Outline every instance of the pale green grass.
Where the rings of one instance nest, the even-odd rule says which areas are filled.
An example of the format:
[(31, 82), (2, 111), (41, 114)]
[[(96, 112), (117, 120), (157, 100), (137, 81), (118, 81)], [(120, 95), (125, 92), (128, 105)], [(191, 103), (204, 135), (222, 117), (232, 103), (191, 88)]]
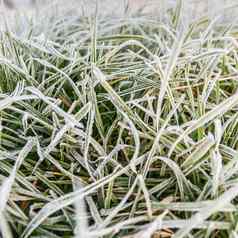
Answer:
[(209, 20), (205, 18), (191, 24), (184, 22), (179, 3), (177, 8), (170, 10), (164, 21), (138, 16), (133, 18), (103, 17), (78, 17), (72, 13), (53, 17), (41, 16), (41, 21), (25, 27), (21, 34), (8, 31), (1, 33), (0, 48), (0, 185), (0, 227), (3, 238), (18, 237), (74, 237), (78, 238), (97, 237), (170, 237), (179, 238), (238, 237), (238, 199), (238, 35), (238, 23), (221, 23), (219, 19)]

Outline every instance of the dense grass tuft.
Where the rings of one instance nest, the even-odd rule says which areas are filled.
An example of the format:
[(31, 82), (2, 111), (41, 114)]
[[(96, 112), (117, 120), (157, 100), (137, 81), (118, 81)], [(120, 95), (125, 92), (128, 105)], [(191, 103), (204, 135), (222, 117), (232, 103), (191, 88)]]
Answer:
[(171, 16), (163, 22), (143, 17), (126, 18), (100, 17), (89, 18), (69, 16), (50, 18), (27, 27), (22, 34), (6, 31), (1, 33), (0, 48), (0, 181), (1, 185), (0, 204), (0, 227), (3, 238), (18, 237), (83, 237), (172, 237), (176, 238), (187, 237), (202, 238), (207, 237), (237, 237), (238, 153), (238, 32), (237, 25), (204, 18), (192, 24), (184, 24), (178, 8), (167, 13)]

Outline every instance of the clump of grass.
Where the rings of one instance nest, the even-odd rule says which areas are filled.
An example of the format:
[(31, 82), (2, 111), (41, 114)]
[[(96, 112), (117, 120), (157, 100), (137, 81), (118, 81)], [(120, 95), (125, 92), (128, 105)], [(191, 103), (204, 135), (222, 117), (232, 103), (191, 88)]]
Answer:
[(0, 81), (0, 120), (1, 124), (0, 141), (0, 177), (1, 185), (0, 208), (0, 227), (3, 237), (170, 237), (237, 237), (238, 153), (238, 58), (237, 25), (204, 19), (190, 24), (183, 23), (178, 8), (170, 12), (171, 17), (164, 22), (142, 17), (128, 18), (96, 17), (88, 18), (68, 16), (46, 19), (47, 27), (41, 24), (26, 28), (24, 35), (20, 36), (9, 31), (1, 32)]

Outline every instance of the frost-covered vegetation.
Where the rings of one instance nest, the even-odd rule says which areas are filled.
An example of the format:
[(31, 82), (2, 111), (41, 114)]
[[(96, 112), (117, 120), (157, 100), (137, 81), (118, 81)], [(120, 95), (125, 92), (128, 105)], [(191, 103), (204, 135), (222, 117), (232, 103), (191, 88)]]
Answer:
[(185, 22), (179, 3), (177, 7), (168, 11), (165, 19), (154, 19), (136, 15), (132, 18), (105, 16), (79, 17), (73, 13), (42, 17), (15, 33), (9, 30), (2, 32), (0, 42), (0, 185), (0, 229), (4, 238), (17, 237), (74, 237), (78, 238), (101, 237), (133, 237), (137, 238), (156, 237), (193, 238), (216, 237), (238, 237), (237, 217), (238, 169), (238, 22), (222, 24), (219, 18), (210, 19), (204, 18), (190, 24)]

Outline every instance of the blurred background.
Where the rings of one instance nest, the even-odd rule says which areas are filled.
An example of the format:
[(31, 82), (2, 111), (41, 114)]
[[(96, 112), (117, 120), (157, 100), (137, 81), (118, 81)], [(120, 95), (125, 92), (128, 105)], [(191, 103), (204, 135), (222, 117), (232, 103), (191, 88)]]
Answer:
[[(55, 1), (49, 0), (1, 0), (7, 7), (9, 9), (18, 9), (29, 8), (27, 9), (38, 7), (43, 8), (52, 4), (59, 4), (65, 7), (69, 8), (76, 5), (80, 6), (88, 7), (89, 10), (97, 2), (101, 6), (101, 10), (105, 13), (109, 13), (114, 12), (121, 13), (125, 7), (125, 5), (129, 7), (131, 11), (136, 11), (139, 9), (144, 9), (145, 12), (149, 12), (154, 13), (159, 10), (164, 10), (174, 5), (180, 1), (174, 0), (118, 0), (114, 1), (108, 0), (72, 0), (68, 1), (56, 0)], [(211, 14), (227, 7), (234, 7), (234, 4), (238, 4), (237, 0), (184, 0), (183, 4), (186, 10), (190, 10), (186, 13), (192, 17), (196, 17), (202, 14), (209, 13)]]
[[(137, 13), (146, 15), (152, 17), (158, 17), (161, 19), (166, 18), (169, 9), (174, 8), (175, 5), (182, 8), (183, 16), (185, 22), (191, 22), (203, 17), (208, 17), (212, 19), (218, 15), (222, 21), (237, 21), (238, 5), (238, 0), (160, 0), (118, 0), (114, 1), (110, 0), (35, 0), (1, 0), (1, 5), (0, 10), (1, 16), (0, 23), (0, 27), (4, 28), (6, 24), (10, 27), (14, 27), (20, 24), (24, 29), (24, 26), (29, 19), (38, 21), (42, 17), (46, 16), (49, 17), (57, 13), (57, 14), (68, 11), (68, 12), (73, 11), (72, 15), (76, 14), (81, 15), (89, 15), (94, 14), (96, 4), (98, 7), (98, 14), (101, 15), (124, 16), (122, 15), (132, 16)], [(16, 22), (14, 20), (22, 18)]]

